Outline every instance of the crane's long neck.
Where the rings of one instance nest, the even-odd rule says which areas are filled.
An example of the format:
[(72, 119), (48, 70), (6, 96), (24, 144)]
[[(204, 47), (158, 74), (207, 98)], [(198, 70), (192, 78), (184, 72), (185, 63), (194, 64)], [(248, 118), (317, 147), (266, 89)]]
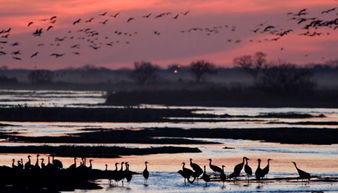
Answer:
[(48, 156), (48, 164), (50, 164), (50, 156)]
[(118, 163), (115, 163), (115, 171), (119, 170), (118, 169)]
[(147, 163), (145, 163), (145, 168), (147, 171)]
[(13, 159), (12, 162), (12, 166), (16, 165), (15, 164), (15, 159)]
[(259, 159), (258, 164), (258, 168), (260, 168), (260, 165), (261, 161)]
[(36, 163), (37, 166), (39, 161), (39, 156), (37, 156)]
[(293, 163), (296, 169), (298, 170), (298, 168), (296, 164), (297, 163)]

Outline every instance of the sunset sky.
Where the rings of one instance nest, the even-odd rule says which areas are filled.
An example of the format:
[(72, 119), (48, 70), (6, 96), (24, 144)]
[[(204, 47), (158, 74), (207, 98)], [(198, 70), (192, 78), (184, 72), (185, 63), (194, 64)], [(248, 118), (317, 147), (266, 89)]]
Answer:
[[(262, 51), (268, 54), (270, 60), (280, 60), (301, 64), (321, 62), (338, 58), (338, 30), (322, 27), (310, 30), (311, 33), (316, 32), (321, 33), (312, 37), (298, 34), (307, 32), (304, 28), (305, 23), (297, 24), (298, 20), (292, 20), (293, 15), (287, 15), (288, 12), (297, 13), (302, 9), (306, 8), (306, 15), (302, 16), (308, 18), (316, 17), (322, 20), (335, 20), (338, 16), (338, 8), (327, 14), (321, 12), (338, 6), (338, 0), (238, 0), (234, 1), (222, 0), (149, 0), (145, 1), (137, 0), (60, 0), (56, 1), (40, 0), (1, 0), (0, 7), (0, 31), (11, 28), (10, 32), (0, 34), (0, 66), (5, 65), (11, 68), (44, 68), (55, 69), (88, 65), (102, 66), (111, 68), (132, 67), (134, 61), (149, 61), (162, 66), (175, 63), (185, 65), (195, 60), (204, 59), (221, 66), (233, 66), (232, 61), (234, 57)], [(294, 30), (276, 41), (265, 41), (278, 37), (267, 32), (260, 32), (266, 27), (270, 25), (279, 31), (291, 29)], [(33, 33), (39, 28), (43, 28), (41, 36), (34, 37)], [(90, 37), (83, 31), (87, 28), (91, 28), (86, 31), (96, 34)], [(51, 16), (56, 16), (55, 23), (51, 23)], [(60, 57), (50, 56), (54, 53), (63, 55)], [(79, 23), (73, 24), (77, 19), (81, 19)], [(258, 28), (262, 28), (257, 32), (252, 32)], [(148, 18), (142, 17), (152, 13)], [(46, 31), (49, 26), (53, 26), (50, 30)], [(32, 20), (33, 24), (27, 26)], [(13, 53), (20, 50), (19, 54)], [(36, 52), (36, 56), (31, 57)], [(126, 21), (131, 18), (130, 22)]]

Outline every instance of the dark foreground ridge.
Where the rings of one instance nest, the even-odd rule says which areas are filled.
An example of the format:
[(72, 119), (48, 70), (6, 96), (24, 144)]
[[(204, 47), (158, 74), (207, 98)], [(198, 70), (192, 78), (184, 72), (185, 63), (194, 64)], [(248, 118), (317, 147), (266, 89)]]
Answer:
[(126, 105), (149, 104), (154, 104), (195, 106), (213, 106), (236, 107), (314, 107), (337, 108), (338, 106), (337, 91), (328, 91), (320, 90), (304, 94), (288, 93), (288, 95), (284, 95), (261, 92), (250, 89), (247, 90), (243, 89), (231, 90), (224, 88), (214, 89), (189, 90), (188, 89), (176, 90), (147, 90), (125, 91), (116, 92), (108, 96), (106, 100), (106, 105)]
[[(152, 129), (132, 130), (106, 130), (102, 129), (91, 132), (80, 133), (68, 136), (58, 137), (36, 137), (14, 136), (7, 135), (6, 139), (10, 141), (17, 142), (51, 143), (136, 143), (148, 138), (149, 139), (160, 137), (164, 137), (164, 142), (169, 136), (171, 142), (180, 142), (186, 139), (179, 139), (182, 138), (194, 138), (233, 139), (256, 140), (289, 144), (315, 144), (319, 145), (338, 144), (338, 129), (322, 128), (267, 128), (231, 129), (191, 129), (169, 128), (150, 128)], [(213, 142), (204, 142), (208, 144)], [(119, 137), (121, 136), (129, 136), (127, 137)]]
[(130, 108), (88, 108), (48, 107), (15, 107), (13, 108), (0, 108), (0, 121), (37, 121), (50, 122), (54, 121), (81, 122), (85, 121), (86, 122), (151, 122), (162, 121), (164, 117), (193, 117), (191, 110), (177, 109), (152, 109)]
[[(159, 122), (161, 121), (174, 122), (178, 121), (174, 118), (205, 118), (203, 119), (212, 118), (284, 118), (300, 118), (323, 117), (326, 115), (314, 115), (303, 113), (296, 113), (292, 112), (284, 113), (270, 113), (253, 116), (241, 115), (243, 116), (235, 116), (227, 114), (222, 115), (206, 114), (198, 114), (194, 113), (195, 109), (174, 109), (165, 108), (167, 109), (145, 108), (132, 107), (122, 108), (81, 108), (59, 107), (13, 107), (11, 108), (0, 108), (0, 121), (28, 121), (32, 122), (36, 121), (47, 122)], [(229, 119), (221, 121), (233, 121)], [(171, 117), (175, 119), (167, 119)], [(8, 126), (6, 125), (0, 125), (1, 126)]]
[(46, 146), (0, 146), (0, 152), (5, 153), (18, 153), (41, 154), (50, 154), (55, 155), (61, 157), (82, 157), (105, 158), (116, 158), (121, 156), (132, 155), (145, 155), (150, 154), (173, 153), (199, 153), (201, 152), (198, 148), (182, 147), (165, 146), (161, 147), (139, 148), (116, 147), (98, 146), (50, 146), (44, 145)]

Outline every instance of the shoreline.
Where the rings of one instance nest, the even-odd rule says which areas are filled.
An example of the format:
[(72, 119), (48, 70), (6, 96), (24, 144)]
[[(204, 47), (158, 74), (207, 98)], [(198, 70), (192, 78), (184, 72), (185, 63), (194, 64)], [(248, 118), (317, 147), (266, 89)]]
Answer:
[[(338, 144), (338, 129), (320, 128), (288, 128), (240, 129), (227, 129), (221, 128), (217, 129), (191, 129), (169, 128), (151, 128), (153, 129), (131, 130), (105, 130), (82, 133), (71, 135), (64, 137), (31, 137), (4, 135), (3, 137), (7, 139), (10, 142), (50, 143), (128, 143), (142, 143), (142, 140), (149, 139), (148, 143), (156, 143), (158, 137), (164, 138), (163, 141), (169, 138), (169, 142), (173, 144), (213, 144), (212, 142), (200, 141), (204, 138), (215, 139), (231, 139), (254, 140), (265, 142), (269, 142), (285, 144), (303, 144), (326, 145)], [(189, 140), (186, 142), (198, 142), (196, 143), (181, 143), (185, 140)], [(194, 138), (199, 138), (199, 140), (194, 141)], [(181, 139), (183, 138), (193, 138), (191, 139)]]

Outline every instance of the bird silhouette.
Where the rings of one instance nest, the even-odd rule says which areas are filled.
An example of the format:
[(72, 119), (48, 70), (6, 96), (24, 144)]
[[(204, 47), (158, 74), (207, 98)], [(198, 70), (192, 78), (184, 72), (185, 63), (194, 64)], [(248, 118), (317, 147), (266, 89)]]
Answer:
[(193, 183), (196, 178), (194, 177), (195, 178), (191, 181), (190, 179), (193, 175), (194, 172), (191, 170), (187, 168), (185, 168), (185, 162), (182, 162), (182, 170), (179, 170), (178, 172), (184, 179), (184, 181), (185, 185), (187, 180), (189, 183)]
[(42, 32), (43, 29), (41, 28), (39, 28), (34, 31), (36, 32), (33, 32), (33, 35), (36, 36), (41, 36)]
[(76, 162), (77, 158), (75, 156), (74, 158), (74, 163), (68, 167), (68, 169), (73, 170), (75, 170), (77, 166), (75, 165), (77, 165)]
[(118, 17), (120, 13), (115, 13), (117, 14), (112, 15), (112, 17), (117, 18), (117, 15)]
[(81, 19), (78, 19), (74, 21), (73, 24), (73, 25), (77, 24), (81, 22)]
[(109, 12), (104, 12), (98, 15), (102, 16), (104, 16)]
[(61, 161), (57, 159), (56, 160), (54, 155), (52, 155), (52, 162), (54, 166), (58, 169), (62, 169), (63, 167), (63, 165)]
[(297, 170), (298, 174), (299, 174), (299, 178), (303, 179), (307, 179), (310, 180), (311, 178), (311, 177), (310, 173), (306, 172), (302, 170), (297, 167), (296, 162), (292, 162)]
[(178, 14), (174, 16), (173, 19), (178, 19), (179, 15), (180, 14)]
[(25, 170), (30, 170), (32, 166), (31, 163), (31, 158), (30, 160), (31, 156), (30, 155), (26, 156), (28, 157), (28, 161), (26, 162), (24, 166)]
[(209, 161), (209, 166), (212, 171), (220, 173), (222, 172), (222, 169), (219, 167), (215, 165), (212, 165), (212, 159), (208, 159)]
[(146, 160), (145, 162), (145, 169), (143, 171), (143, 173), (142, 173), (145, 180), (145, 185), (149, 177), (148, 165), (147, 167), (148, 162)]
[(32, 21), (28, 23), (27, 26), (27, 27), (31, 26), (34, 22), (32, 22)]
[(248, 179), (252, 174), (252, 170), (250, 166), (248, 164), (248, 160), (251, 160), (248, 158), (246, 158), (246, 162), (244, 166), (244, 170), (247, 175)]
[(45, 169), (46, 166), (44, 162), (44, 158), (39, 159), (41, 160), (41, 169)]
[(32, 58), (37, 56), (39, 52), (36, 52), (34, 53), (29, 57)]
[(50, 56), (55, 56), (56, 58), (61, 57), (65, 54), (52, 53)]
[(132, 173), (129, 169), (129, 163), (127, 162), (125, 163), (126, 167), (126, 168), (124, 172), (124, 175), (128, 183), (131, 181), (132, 177)]
[(41, 155), (37, 154), (36, 158), (36, 162), (34, 166), (34, 167), (35, 170), (39, 170), (40, 169), (39, 162), (39, 156)]
[(262, 175), (263, 179), (269, 172), (270, 161), (273, 159), (269, 159), (268, 158), (266, 167), (262, 169), (262, 171), (263, 177)]
[(190, 165), (191, 167), (194, 171), (194, 176), (198, 178), (203, 172), (202, 168), (197, 164), (192, 162), (192, 158), (190, 158)]
[(150, 13), (141, 17), (145, 18), (149, 18), (152, 14), (153, 13)]
[(245, 157), (243, 157), (243, 161), (235, 166), (234, 169), (233, 174), (232, 172), (229, 176), (229, 178), (235, 178), (239, 176), (240, 176), (240, 174), (243, 168), (245, 161), (247, 158)]
[(185, 11), (187, 12), (182, 12), (182, 14), (186, 16), (187, 15), (191, 12), (189, 11)]
[(52, 24), (51, 26), (47, 26), (49, 27), (45, 30), (47, 31), (51, 30), (53, 28)]
[(224, 171), (225, 166), (223, 164), (222, 167), (222, 171), (220, 175), (220, 179), (222, 182), (224, 187), (224, 183), (226, 180), (226, 175)]
[(58, 16), (53, 16), (49, 19), (51, 20), (55, 20), (57, 17)]
[(261, 159), (256, 160), (258, 161), (258, 165), (256, 170), (255, 173), (256, 179), (259, 180), (264, 176), (263, 173), (262, 169), (260, 167)]
[(206, 167), (204, 164), (204, 169), (203, 174), (201, 178), (202, 179), (205, 181), (205, 185), (207, 186), (207, 183), (210, 182), (210, 174), (209, 176), (206, 172)]
[(135, 19), (133, 17), (129, 17), (131, 18), (128, 18), (127, 23), (131, 22), (131, 21)]

